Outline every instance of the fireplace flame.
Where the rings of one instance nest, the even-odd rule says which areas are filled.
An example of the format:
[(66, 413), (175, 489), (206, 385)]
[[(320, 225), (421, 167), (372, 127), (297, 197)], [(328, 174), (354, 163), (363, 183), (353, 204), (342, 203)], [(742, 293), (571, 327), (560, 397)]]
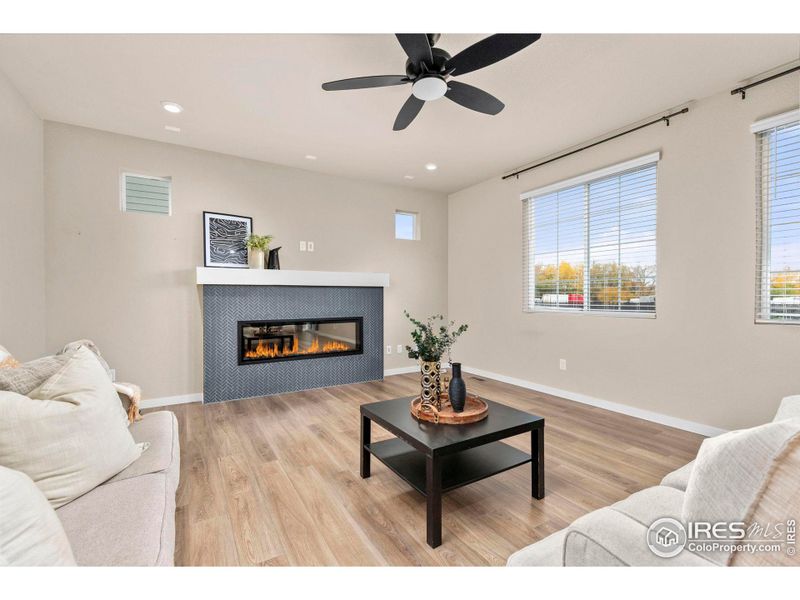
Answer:
[(336, 340), (327, 341), (321, 345), (319, 338), (315, 337), (309, 347), (304, 349), (299, 349), (299, 340), (295, 335), (292, 347), (284, 347), (281, 342), (273, 342), (265, 340), (259, 340), (258, 345), (254, 348), (244, 353), (244, 358), (249, 359), (265, 359), (283, 357), (318, 354), (333, 353), (353, 350), (353, 346)]

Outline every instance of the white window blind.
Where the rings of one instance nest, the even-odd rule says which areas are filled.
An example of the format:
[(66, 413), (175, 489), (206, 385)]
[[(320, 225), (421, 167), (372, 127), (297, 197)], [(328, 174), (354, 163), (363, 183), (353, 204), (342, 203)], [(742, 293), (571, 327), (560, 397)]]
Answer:
[(757, 161), (757, 253), (756, 320), (760, 322), (779, 322), (800, 323), (800, 111), (794, 111), (755, 124), (752, 129), (756, 133)]
[(123, 173), (121, 184), (121, 207), (124, 212), (146, 213), (171, 215), (171, 178)]
[(656, 307), (656, 178), (658, 153), (577, 178), (524, 195), (524, 311), (606, 312), (634, 316), (654, 316)]

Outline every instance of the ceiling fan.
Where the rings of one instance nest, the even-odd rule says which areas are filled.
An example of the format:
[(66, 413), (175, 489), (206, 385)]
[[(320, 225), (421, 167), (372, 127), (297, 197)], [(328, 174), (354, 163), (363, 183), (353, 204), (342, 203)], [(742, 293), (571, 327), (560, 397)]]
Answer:
[(441, 34), (395, 34), (407, 57), (404, 75), (383, 75), (351, 78), (324, 83), (322, 89), (328, 91), (349, 90), (412, 84), (411, 94), (399, 111), (393, 127), (395, 131), (402, 130), (409, 126), (426, 102), (445, 97), (469, 109), (492, 115), (498, 114), (505, 107), (502, 102), (490, 94), (476, 87), (449, 79), (486, 67), (510, 56), (537, 41), (542, 34), (498, 34), (492, 35), (468, 47), (452, 57), (448, 52), (435, 46)]

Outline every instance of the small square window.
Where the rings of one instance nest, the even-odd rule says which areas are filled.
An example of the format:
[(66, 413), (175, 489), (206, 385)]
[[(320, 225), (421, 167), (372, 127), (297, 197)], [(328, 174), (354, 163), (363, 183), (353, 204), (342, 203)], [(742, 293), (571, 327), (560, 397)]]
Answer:
[(419, 240), (419, 217), (417, 213), (405, 211), (395, 211), (395, 239), (404, 240)]

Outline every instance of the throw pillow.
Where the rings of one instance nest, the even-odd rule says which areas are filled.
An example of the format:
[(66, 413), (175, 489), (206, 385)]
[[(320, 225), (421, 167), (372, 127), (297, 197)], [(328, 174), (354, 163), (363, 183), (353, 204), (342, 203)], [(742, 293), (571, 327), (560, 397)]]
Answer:
[[(686, 488), (682, 517), (684, 522), (742, 522), (749, 514), (777, 458), (796, 438), (800, 438), (800, 418), (771, 423), (749, 429), (730, 432), (704, 441), (699, 451)], [(730, 557), (730, 551), (712, 551), (698, 552), (718, 564), (726, 564)]]
[(59, 519), (45, 497), (29, 477), (23, 473), (0, 466), (0, 564), (16, 566), (75, 566), (75, 562), (69, 542)]
[(0, 464), (23, 472), (30, 476), (55, 508), (59, 507), (84, 494), (124, 469), (141, 455), (142, 447), (135, 443), (128, 429), (127, 416), (119, 401), (116, 391), (103, 368), (89, 349), (82, 347), (72, 354), (60, 370), (27, 397), (11, 392), (0, 392)]
[(114, 377), (108, 364), (102, 356), (96, 344), (92, 340), (82, 339), (66, 344), (59, 354), (71, 353), (81, 347), (86, 347), (94, 353), (97, 359), (108, 375), (109, 379), (113, 381)]
[(15, 368), (0, 369), (0, 391), (11, 391), (22, 395), (26, 395), (50, 378), (67, 362), (69, 355), (63, 354), (55, 356), (46, 356), (26, 363), (20, 364)]

